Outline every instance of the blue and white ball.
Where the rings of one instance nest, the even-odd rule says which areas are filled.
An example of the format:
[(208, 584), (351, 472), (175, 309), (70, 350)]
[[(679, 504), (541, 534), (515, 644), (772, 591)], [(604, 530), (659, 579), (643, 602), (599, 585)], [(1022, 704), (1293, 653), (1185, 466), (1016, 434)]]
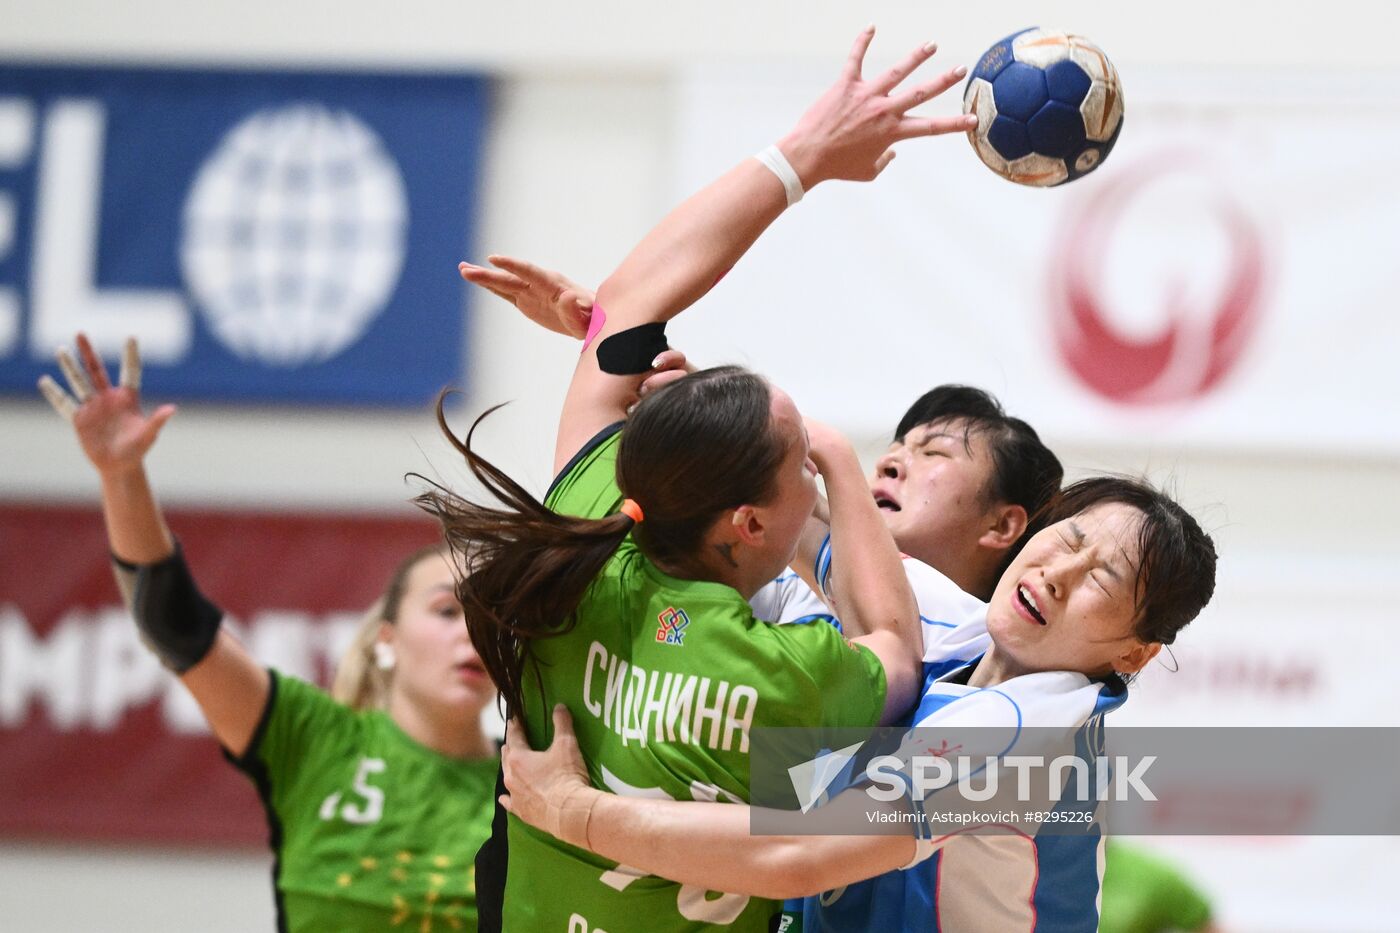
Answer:
[(1033, 28), (1013, 34), (993, 45), (981, 58), (966, 84), (963, 112), (978, 114), (980, 124), (968, 135), (980, 159), (1000, 176), (1020, 184), (1043, 187), (1062, 184), (1091, 172), (1106, 159), (1121, 131), (1124, 111), (1122, 87), (1116, 69), (1099, 47), (1082, 37), (1061, 31)]

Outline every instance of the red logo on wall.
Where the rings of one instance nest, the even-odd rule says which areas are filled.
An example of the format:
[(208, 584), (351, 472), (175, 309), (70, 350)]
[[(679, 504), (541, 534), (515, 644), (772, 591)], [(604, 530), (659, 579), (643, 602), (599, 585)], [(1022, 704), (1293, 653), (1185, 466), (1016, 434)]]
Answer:
[[(1226, 270), (1218, 295), (1201, 308), (1199, 298), (1187, 298), (1187, 272), (1177, 265), (1161, 295), (1163, 325), (1157, 333), (1135, 340), (1114, 327), (1112, 310), (1105, 298), (1105, 259), (1119, 234), (1125, 212), (1134, 199), (1169, 177), (1190, 174), (1200, 179), (1198, 161), (1174, 153), (1142, 164), (1107, 181), (1072, 217), (1051, 267), (1052, 330), (1059, 352), (1075, 377), (1093, 392), (1123, 405), (1150, 405), (1198, 399), (1213, 390), (1237, 364), (1259, 321), (1264, 270), (1264, 249), (1258, 225), (1222, 185), (1216, 184), (1201, 233), (1216, 233), (1204, 224), (1218, 225), (1227, 245)], [(1199, 237), (1179, 243), (1181, 253), (1201, 249)], [(1169, 255), (1166, 260), (1175, 266), (1179, 260)]]

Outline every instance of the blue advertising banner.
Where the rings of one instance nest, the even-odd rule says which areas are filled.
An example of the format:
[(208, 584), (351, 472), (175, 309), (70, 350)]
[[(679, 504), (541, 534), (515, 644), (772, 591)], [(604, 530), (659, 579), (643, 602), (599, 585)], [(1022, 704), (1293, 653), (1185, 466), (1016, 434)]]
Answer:
[(488, 125), (489, 82), (481, 76), (0, 65), (0, 392), (33, 393), (36, 377), (53, 368), (53, 350), (84, 330), (104, 357), (116, 360), (126, 335), (138, 336), (151, 380), (167, 396), (230, 401), (418, 405), (461, 377), (466, 292), (455, 269), (472, 242), (481, 151)]

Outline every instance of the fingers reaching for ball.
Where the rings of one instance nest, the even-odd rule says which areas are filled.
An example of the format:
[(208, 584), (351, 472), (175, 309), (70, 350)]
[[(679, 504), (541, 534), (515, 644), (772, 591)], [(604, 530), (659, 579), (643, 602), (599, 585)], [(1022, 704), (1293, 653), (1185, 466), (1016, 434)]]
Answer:
[(868, 80), (862, 76), (863, 62), (874, 35), (873, 26), (859, 34), (836, 83), (805, 113), (791, 133), (778, 144), (806, 189), (828, 179), (869, 180), (877, 176), (893, 159), (891, 146), (903, 139), (968, 131), (977, 125), (976, 115), (909, 116), (907, 111), (947, 91), (966, 76), (967, 68), (954, 68), (931, 80), (900, 90), (907, 80), (938, 51), (935, 43), (923, 43), (877, 77)]
[(872, 88), (875, 92), (893, 96), (892, 91), (921, 65), (937, 52), (937, 43), (928, 42), (908, 54), (897, 64), (884, 73), (881, 78), (872, 83)]
[[(895, 112), (902, 114), (913, 108), (942, 94), (962, 81), (967, 76), (967, 67), (958, 66), (945, 72), (933, 80), (917, 85), (897, 95), (891, 95), (891, 103)], [(956, 117), (966, 116), (961, 114)]]

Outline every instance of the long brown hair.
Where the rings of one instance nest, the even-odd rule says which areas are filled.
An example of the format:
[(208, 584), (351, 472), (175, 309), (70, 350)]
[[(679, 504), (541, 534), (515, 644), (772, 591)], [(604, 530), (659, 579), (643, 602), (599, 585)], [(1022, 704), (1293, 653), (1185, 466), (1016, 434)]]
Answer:
[(461, 441), (448, 428), (441, 397), (436, 410), (443, 432), (499, 507), (478, 504), (435, 483), (414, 501), (440, 521), (459, 568), (457, 592), (473, 643), (511, 710), (523, 709), (523, 671), (533, 640), (566, 634), (577, 623), (574, 614), (588, 587), (630, 532), (646, 556), (678, 576), (700, 578), (706, 569), (701, 554), (705, 533), (726, 509), (766, 502), (774, 492), (777, 470), (786, 453), (786, 444), (771, 424), (771, 387), (758, 375), (732, 365), (703, 371), (684, 377), (647, 396), (631, 413), (617, 453), (616, 479), (622, 494), (640, 503), (646, 519), (638, 525), (621, 513), (590, 520), (555, 513), (471, 448), (473, 433), (494, 407), (478, 418)]

